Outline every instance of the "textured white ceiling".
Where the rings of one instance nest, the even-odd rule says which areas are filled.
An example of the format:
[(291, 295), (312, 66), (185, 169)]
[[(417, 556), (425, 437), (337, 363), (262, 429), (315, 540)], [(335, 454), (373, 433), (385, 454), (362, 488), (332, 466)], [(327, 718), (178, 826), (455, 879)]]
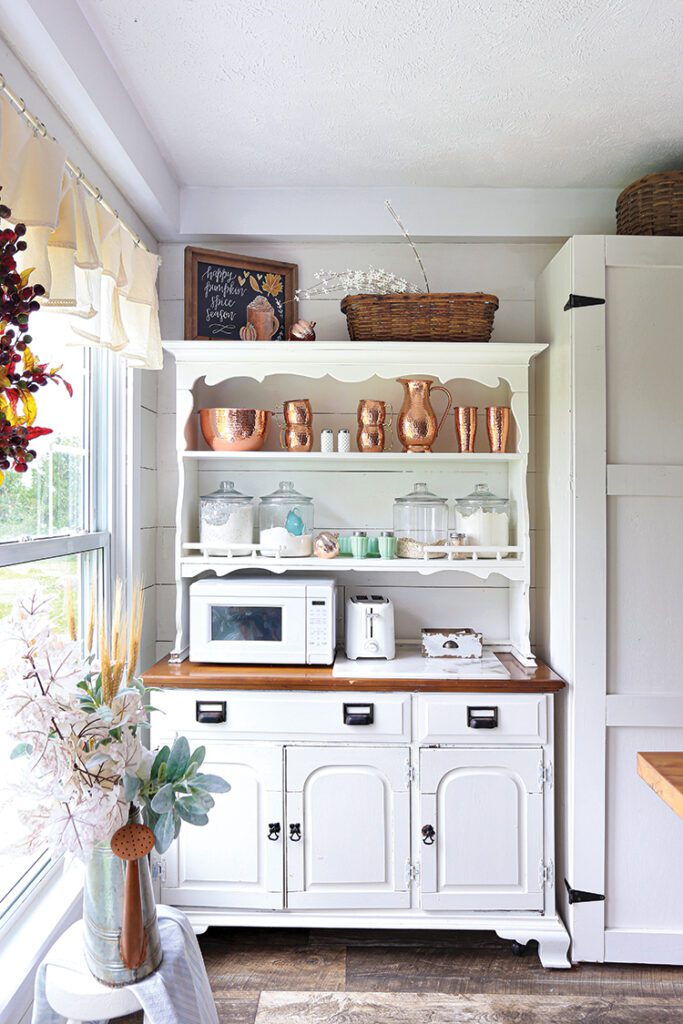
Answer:
[(648, 170), (683, 165), (683, 0), (313, 0), (78, 0), (181, 184), (212, 186), (567, 186), (622, 185)]

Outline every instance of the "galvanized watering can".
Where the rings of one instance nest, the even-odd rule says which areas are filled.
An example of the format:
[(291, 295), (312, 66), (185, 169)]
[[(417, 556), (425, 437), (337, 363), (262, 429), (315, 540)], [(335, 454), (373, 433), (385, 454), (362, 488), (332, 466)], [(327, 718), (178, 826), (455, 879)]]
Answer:
[[(85, 959), (93, 976), (105, 985), (119, 987), (139, 981), (155, 971), (161, 963), (162, 953), (148, 856), (128, 863), (115, 855), (109, 842), (102, 842), (96, 846), (86, 869), (83, 910)], [(136, 967), (127, 967), (122, 956), (121, 945), (124, 917), (124, 898), (127, 874), (132, 870), (139, 874), (140, 900), (145, 941), (141, 962)], [(128, 824), (140, 824), (142, 819), (138, 808), (131, 808)]]

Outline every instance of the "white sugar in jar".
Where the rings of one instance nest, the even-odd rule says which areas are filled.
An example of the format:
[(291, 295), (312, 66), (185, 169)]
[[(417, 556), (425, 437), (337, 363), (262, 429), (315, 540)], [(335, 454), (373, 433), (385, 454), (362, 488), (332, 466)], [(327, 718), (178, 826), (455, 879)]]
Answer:
[[(478, 546), (496, 548), (506, 548), (510, 542), (510, 501), (506, 498), (500, 498), (493, 494), (486, 484), (478, 484), (472, 493), (463, 498), (455, 500), (455, 528), (457, 532), (465, 534), (464, 545), (469, 546)], [(496, 558), (496, 550), (479, 553), (479, 558)]]

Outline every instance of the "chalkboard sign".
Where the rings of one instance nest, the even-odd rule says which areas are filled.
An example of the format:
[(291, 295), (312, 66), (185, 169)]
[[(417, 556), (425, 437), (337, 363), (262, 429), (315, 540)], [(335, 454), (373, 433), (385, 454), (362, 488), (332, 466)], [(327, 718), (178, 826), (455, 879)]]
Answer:
[(241, 340), (250, 341), (287, 339), (291, 325), (296, 321), (295, 291), (297, 286), (297, 265), (187, 246), (185, 250), (185, 338), (189, 340)]

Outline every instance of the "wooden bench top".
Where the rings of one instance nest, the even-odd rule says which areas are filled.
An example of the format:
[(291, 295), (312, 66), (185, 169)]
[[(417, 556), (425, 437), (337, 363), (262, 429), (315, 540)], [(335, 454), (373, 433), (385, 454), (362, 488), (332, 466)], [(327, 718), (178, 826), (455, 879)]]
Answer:
[(683, 752), (639, 752), (637, 756), (637, 766), (639, 775), (670, 808), (683, 818)]

